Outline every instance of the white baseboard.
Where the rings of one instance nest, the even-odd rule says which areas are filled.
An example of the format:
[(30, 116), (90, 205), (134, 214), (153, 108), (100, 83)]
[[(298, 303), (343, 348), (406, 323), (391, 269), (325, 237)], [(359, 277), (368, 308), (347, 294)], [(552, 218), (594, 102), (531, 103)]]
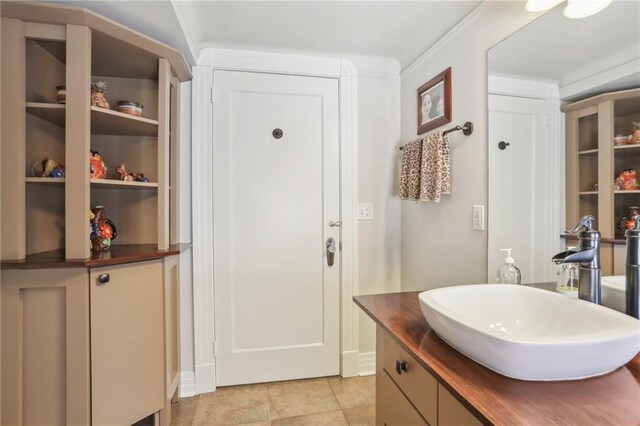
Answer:
[(215, 362), (213, 363), (200, 365), (196, 366), (195, 371), (195, 375), (196, 381), (195, 392), (199, 394), (212, 392), (216, 390)]
[(342, 351), (342, 377), (354, 377), (359, 375), (359, 351)]
[(359, 375), (361, 376), (374, 375), (376, 372), (376, 352), (375, 351), (371, 352), (365, 352), (359, 354)]
[(189, 397), (196, 395), (195, 380), (195, 373), (192, 371), (185, 371), (180, 373), (180, 385), (179, 390), (180, 388), (179, 394), (180, 398)]

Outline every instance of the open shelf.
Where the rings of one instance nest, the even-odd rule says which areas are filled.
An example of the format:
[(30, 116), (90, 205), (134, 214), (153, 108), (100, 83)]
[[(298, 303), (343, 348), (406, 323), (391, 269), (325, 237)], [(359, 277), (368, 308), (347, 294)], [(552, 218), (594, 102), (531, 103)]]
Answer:
[(635, 144), (631, 145), (624, 145), (614, 146), (614, 151), (616, 156), (636, 156), (640, 155), (640, 144)]
[(26, 111), (30, 114), (49, 122), (61, 127), (65, 126), (66, 107), (64, 104), (31, 102), (26, 102)]
[(111, 187), (116, 189), (119, 188), (158, 188), (158, 182), (144, 182), (126, 181), (111, 179), (91, 179), (91, 184), (94, 185), (107, 188)]
[(98, 135), (116, 135), (139, 136), (157, 136), (158, 132), (158, 121), (119, 112), (94, 106), (91, 106), (91, 133)]
[(65, 178), (61, 178), (41, 177), (26, 177), (25, 180), (26, 183), (37, 184), (45, 184), (50, 185), (63, 184), (67, 181), (66, 180)]
[(582, 155), (589, 156), (597, 156), (599, 151), (598, 149), (587, 149), (589, 150), (580, 151), (578, 154), (582, 156)]
[(621, 194), (640, 194), (640, 190), (615, 190), (614, 192), (616, 195)]
[(580, 194), (578, 195), (596, 195), (599, 193), (596, 191), (583, 191), (578, 193)]

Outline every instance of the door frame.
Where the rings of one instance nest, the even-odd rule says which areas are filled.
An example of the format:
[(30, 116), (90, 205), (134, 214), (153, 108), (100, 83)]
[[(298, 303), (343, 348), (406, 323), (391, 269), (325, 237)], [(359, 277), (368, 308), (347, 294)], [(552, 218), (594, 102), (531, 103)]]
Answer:
[[(550, 258), (561, 249), (562, 243), (560, 236), (565, 229), (565, 152), (564, 115), (560, 110), (561, 102), (558, 84), (490, 75), (488, 79), (488, 85), (487, 106), (489, 95), (496, 95), (536, 99), (545, 101), (545, 156), (549, 159), (547, 172), (539, 177), (541, 184), (548, 196), (545, 200), (545, 205), (540, 210), (542, 211), (540, 227), (556, 231), (543, 234), (541, 249), (544, 257)], [(543, 267), (543, 274), (547, 277), (553, 277), (555, 272), (553, 263), (549, 261)], [(495, 271), (486, 270), (488, 282), (493, 282)], [(489, 119), (489, 113), (487, 109), (487, 124)], [(491, 205), (487, 214), (491, 215)], [(487, 126), (487, 141), (488, 139), (488, 124)], [(487, 252), (487, 265), (489, 255)]]
[(192, 94), (192, 203), (193, 263), (194, 361), (195, 394), (214, 391), (216, 387), (215, 368), (215, 315), (214, 308), (215, 286), (213, 268), (213, 188), (212, 168), (213, 158), (213, 70), (253, 72), (331, 78), (338, 79), (339, 94), (340, 192), (341, 229), (340, 320), (340, 374), (344, 377), (358, 376), (359, 372), (358, 311), (351, 298), (357, 294), (358, 276), (357, 179), (357, 68), (346, 58), (335, 58), (236, 50), (205, 48), (193, 69)]

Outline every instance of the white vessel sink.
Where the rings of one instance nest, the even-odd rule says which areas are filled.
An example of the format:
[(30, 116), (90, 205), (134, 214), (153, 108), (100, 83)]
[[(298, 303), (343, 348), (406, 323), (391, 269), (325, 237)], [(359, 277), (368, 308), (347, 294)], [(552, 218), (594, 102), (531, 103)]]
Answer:
[(602, 304), (605, 306), (623, 313), (625, 312), (626, 304), (625, 294), (626, 292), (626, 284), (624, 275), (620, 275), (618, 276), (609, 276), (601, 278), (601, 288)]
[(553, 292), (519, 285), (489, 284), (481, 284), (440, 288), (420, 293), (419, 298), (423, 314), (431, 327), (439, 336), (457, 350), (481, 364), (505, 376), (526, 380), (564, 380), (579, 379), (604, 374), (626, 364), (640, 351), (640, 321), (610, 309)]

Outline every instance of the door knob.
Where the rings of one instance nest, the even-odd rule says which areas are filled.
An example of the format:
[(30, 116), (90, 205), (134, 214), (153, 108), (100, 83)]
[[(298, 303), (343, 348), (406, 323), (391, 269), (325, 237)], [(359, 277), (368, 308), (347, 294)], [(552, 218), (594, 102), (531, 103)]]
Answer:
[(342, 221), (330, 221), (329, 224), (330, 227), (340, 227), (342, 223), (340, 222)]
[(110, 275), (108, 274), (102, 274), (98, 276), (98, 280), (100, 284), (105, 284), (109, 282), (110, 280)]
[(335, 239), (331, 237), (327, 239), (326, 243), (327, 263), (330, 268), (334, 265), (336, 249), (336, 244)]

